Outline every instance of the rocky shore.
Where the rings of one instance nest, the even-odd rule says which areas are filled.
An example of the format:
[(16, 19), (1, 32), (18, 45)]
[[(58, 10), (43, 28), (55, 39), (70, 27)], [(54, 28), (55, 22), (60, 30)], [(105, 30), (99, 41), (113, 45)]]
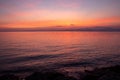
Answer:
[(120, 66), (110, 66), (112, 67), (97, 68), (93, 70), (89, 71), (90, 70), (85, 70), (82, 76), (78, 73), (79, 77), (78, 75), (78, 78), (76, 78), (67, 74), (68, 73), (64, 73), (57, 71), (53, 70), (49, 70), (43, 71), (45, 70), (41, 71), (33, 72), (32, 74), (27, 76), (23, 78), (15, 74), (10, 73), (6, 73), (2, 74), (1, 72), (0, 79), (1, 80), (120, 80)]

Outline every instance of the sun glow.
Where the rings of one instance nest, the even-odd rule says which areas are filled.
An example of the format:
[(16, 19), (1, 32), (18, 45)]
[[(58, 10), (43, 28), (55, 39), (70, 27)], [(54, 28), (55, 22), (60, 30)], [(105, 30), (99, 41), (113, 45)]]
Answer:
[(118, 9), (120, 8), (119, 4), (120, 2), (118, 1), (107, 1), (93, 0), (94, 3), (95, 1), (97, 5), (95, 5), (89, 0), (84, 0), (86, 1), (80, 0), (68, 0), (62, 1), (58, 0), (54, 1), (40, 0), (31, 1), (33, 0), (19, 0), (21, 1), (15, 0), (7, 0), (3, 1), (0, 1), (0, 27), (19, 28), (29, 28), (42, 27), (61, 26), (67, 27), (70, 26), (76, 26), (81, 27), (88, 26), (108, 26), (108, 25), (112, 26), (116, 25), (119, 26), (120, 24), (120, 14), (119, 16), (120, 11)]

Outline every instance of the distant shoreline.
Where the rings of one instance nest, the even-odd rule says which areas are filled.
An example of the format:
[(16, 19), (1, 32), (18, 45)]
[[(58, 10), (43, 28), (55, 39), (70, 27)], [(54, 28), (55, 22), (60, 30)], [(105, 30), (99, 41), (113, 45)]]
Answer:
[(21, 31), (0, 31), (1, 32), (120, 32), (120, 31), (81, 31), (69, 30), (50, 30), (38, 31), (31, 31), (27, 30), (23, 30)]
[(50, 31), (62, 31), (60, 32), (65, 31), (69, 31), (73, 32), (71, 31), (80, 32), (87, 32), (85, 31), (89, 32), (87, 31), (92, 32), (120, 32), (120, 27), (119, 26), (115, 27), (103, 27), (99, 26), (95, 27), (82, 27), (80, 28), (79, 26), (67, 27), (59, 27), (55, 26), (57, 27), (43, 27), (29, 28), (0, 28), (0, 32), (37, 32)]

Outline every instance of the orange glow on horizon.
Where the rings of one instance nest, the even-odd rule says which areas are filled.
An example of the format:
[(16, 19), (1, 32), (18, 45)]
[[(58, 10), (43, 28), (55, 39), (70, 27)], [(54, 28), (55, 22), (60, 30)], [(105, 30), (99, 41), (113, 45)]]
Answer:
[(118, 0), (91, 0), (93, 1), (87, 0), (53, 0), (55, 1), (47, 0), (0, 0), (0, 28), (28, 28), (45, 27), (49, 27), (62, 26), (63, 28), (66, 27), (75, 27), (73, 26), (82, 27), (101, 26), (113, 26), (115, 25), (120, 26), (120, 9), (119, 11), (120, 5), (120, 1)]
[(47, 27), (52, 26), (50, 27), (55, 26), (65, 26), (63, 27), (68, 26), (98, 26), (96, 25), (104, 26), (110, 24), (114, 25), (112, 24), (116, 23), (114, 24), (118, 23), (119, 25), (120, 21), (120, 18), (116, 18), (113, 17), (109, 18), (100, 19), (88, 20), (83, 20), (85, 21), (77, 20), (55, 20), (41, 21), (27, 21), (21, 22), (23, 21), (10, 23), (6, 25), (2, 25), (5, 27), (9, 27), (9, 26), (13, 28), (17, 28), (15, 27), (20, 28), (27, 28), (42, 27)]

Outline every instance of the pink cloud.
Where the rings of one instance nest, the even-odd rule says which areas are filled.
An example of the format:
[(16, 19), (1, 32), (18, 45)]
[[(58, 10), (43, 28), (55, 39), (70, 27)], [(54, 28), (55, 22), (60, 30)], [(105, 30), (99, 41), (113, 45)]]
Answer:
[(79, 7), (81, 3), (78, 3), (78, 1), (74, 0), (71, 2), (68, 0), (57, 0), (58, 7), (59, 6), (66, 8), (78, 8), (78, 5)]
[(39, 4), (43, 1), (41, 0), (9, 0), (7, 1), (7, 0), (1, 3), (0, 4), (0, 9), (8, 9), (14, 11), (14, 10), (18, 10), (28, 8), (32, 8), (30, 9), (37, 7), (35, 6)]
[[(61, 11), (57, 10), (59, 11), (51, 10), (46, 10), (48, 9), (44, 10), (46, 9), (37, 10), (39, 9), (35, 9), (31, 10), (25, 11), (20, 12), (22, 11), (16, 11), (8, 15), (6, 15), (6, 14), (1, 16), (3, 21), (4, 20), (7, 21), (5, 20), (12, 21), (19, 21), (30, 20), (28, 21), (35, 20), (49, 20), (64, 19), (73, 19), (77, 18), (79, 14), (77, 12), (67, 11)], [(52, 13), (52, 14), (49, 13), (53, 12)]]

